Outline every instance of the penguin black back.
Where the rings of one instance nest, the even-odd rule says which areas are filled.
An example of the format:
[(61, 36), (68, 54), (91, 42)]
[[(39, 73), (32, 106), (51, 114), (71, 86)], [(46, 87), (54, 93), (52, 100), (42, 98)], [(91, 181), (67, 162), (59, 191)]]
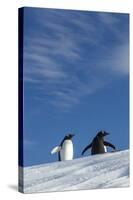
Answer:
[(109, 146), (113, 148), (114, 150), (115, 148), (115, 146), (108, 142), (104, 141), (104, 137), (110, 134), (104, 131), (101, 131), (97, 133), (97, 134), (92, 141), (92, 143), (91, 143), (83, 150), (82, 155), (86, 152), (85, 151), (89, 149), (90, 147), (91, 149), (91, 153), (92, 155), (97, 154), (105, 153), (105, 147), (103, 146)]
[(92, 145), (91, 153), (92, 155), (97, 154), (104, 153), (105, 152), (104, 145), (104, 136), (108, 135), (109, 134), (104, 131), (99, 131), (101, 132), (98, 132), (94, 139), (93, 138)]

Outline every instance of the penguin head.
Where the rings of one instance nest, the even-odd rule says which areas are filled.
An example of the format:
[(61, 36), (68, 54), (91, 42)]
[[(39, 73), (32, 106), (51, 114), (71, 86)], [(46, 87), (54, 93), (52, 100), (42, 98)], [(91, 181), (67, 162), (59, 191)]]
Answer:
[(64, 137), (67, 139), (71, 139), (70, 140), (76, 135), (72, 134), (68, 133), (70, 134), (68, 134)]
[(97, 136), (101, 138), (105, 137), (106, 136), (110, 134), (104, 131), (101, 131), (97, 133)]

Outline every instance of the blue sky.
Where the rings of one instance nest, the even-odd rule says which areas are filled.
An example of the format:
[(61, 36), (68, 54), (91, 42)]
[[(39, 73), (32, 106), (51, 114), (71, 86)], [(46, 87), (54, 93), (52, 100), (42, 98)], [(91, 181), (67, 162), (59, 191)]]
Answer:
[(76, 135), (73, 139), (74, 147), (74, 158), (80, 157), (82, 150), (92, 139), (99, 130), (105, 130), (111, 133), (106, 139), (111, 142), (119, 149), (124, 149), (129, 148), (129, 121), (128, 117), (129, 113), (128, 107), (129, 95), (129, 20), (129, 14), (96, 12), (34, 8), (25, 8), (24, 11), (24, 165), (27, 166), (43, 163), (53, 162), (57, 160), (57, 155), (50, 155), (51, 149), (60, 143), (65, 134), (71, 132)]

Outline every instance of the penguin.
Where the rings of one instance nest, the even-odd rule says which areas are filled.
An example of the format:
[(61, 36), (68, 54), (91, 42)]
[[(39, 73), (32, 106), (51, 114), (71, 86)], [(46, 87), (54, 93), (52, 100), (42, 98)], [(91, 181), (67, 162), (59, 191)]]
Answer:
[(57, 145), (56, 147), (52, 149), (51, 154), (58, 153), (58, 161), (72, 160), (73, 158), (73, 146), (72, 139), (74, 136), (74, 134), (69, 134), (65, 136), (58, 147)]
[(101, 131), (97, 133), (97, 134), (89, 145), (86, 147), (85, 148), (82, 152), (82, 156), (85, 152), (85, 151), (89, 149), (90, 147), (91, 149), (91, 155), (106, 153), (107, 151), (106, 146), (108, 146), (114, 149), (115, 151), (116, 149), (116, 147), (112, 144), (106, 141), (104, 141), (104, 137), (110, 134), (104, 131)]

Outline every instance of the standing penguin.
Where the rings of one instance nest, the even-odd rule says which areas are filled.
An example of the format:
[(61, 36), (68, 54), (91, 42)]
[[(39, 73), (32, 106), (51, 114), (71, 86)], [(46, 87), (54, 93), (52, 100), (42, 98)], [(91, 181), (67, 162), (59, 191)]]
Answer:
[(114, 150), (116, 149), (114, 145), (106, 141), (104, 141), (104, 137), (110, 134), (104, 131), (101, 131), (97, 133), (97, 134), (89, 145), (82, 151), (82, 156), (85, 152), (85, 151), (89, 149), (90, 147), (91, 149), (91, 155), (97, 154), (106, 153), (106, 146), (112, 147)]
[(69, 134), (65, 136), (58, 147), (57, 145), (56, 147), (52, 149), (51, 154), (58, 153), (58, 161), (72, 160), (73, 158), (73, 148), (72, 137), (75, 135), (71, 134)]

